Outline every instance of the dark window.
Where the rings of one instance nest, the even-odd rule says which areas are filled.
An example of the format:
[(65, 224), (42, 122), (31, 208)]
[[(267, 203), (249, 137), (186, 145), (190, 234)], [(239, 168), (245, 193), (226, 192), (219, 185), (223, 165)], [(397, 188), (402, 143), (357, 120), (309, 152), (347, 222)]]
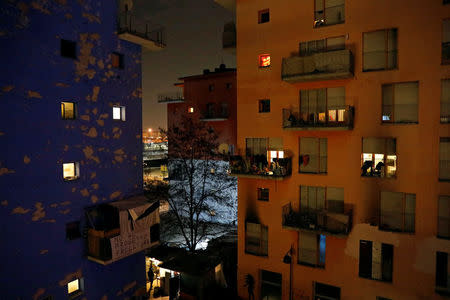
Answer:
[(438, 237), (443, 238), (450, 239), (450, 196), (439, 196), (438, 205)]
[(160, 224), (158, 223), (159, 224), (155, 224), (150, 227), (150, 239), (151, 243), (153, 243), (160, 240)]
[(76, 53), (76, 42), (67, 40), (61, 39), (61, 56), (75, 59), (77, 58)]
[(270, 100), (266, 99), (264, 100), (259, 100), (259, 113), (266, 113), (270, 112)]
[(120, 69), (123, 69), (124, 67), (124, 55), (116, 52), (113, 52), (111, 55), (112, 67)]
[(263, 256), (268, 256), (268, 227), (257, 223), (246, 222), (245, 248), (245, 252), (251, 254)]
[(267, 188), (258, 188), (257, 193), (258, 191), (258, 200), (265, 201), (269, 201), (269, 189)]
[(345, 0), (315, 0), (314, 19), (315, 17), (314, 27), (318, 27), (326, 25), (331, 25), (343, 23), (345, 22)]
[(264, 270), (261, 270), (261, 299), (280, 300), (282, 299), (282, 275), (279, 273), (272, 272)]
[(418, 104), (419, 86), (418, 82), (407, 82), (403, 83), (386, 84), (382, 86), (382, 123), (418, 123)]
[(359, 274), (359, 277), (371, 279), (376, 280), (392, 282), (393, 250), (393, 246), (389, 244), (361, 240), (360, 243)]
[(266, 23), (270, 21), (270, 16), (269, 9), (265, 9), (258, 12), (258, 22), (259, 24), (264, 23)]
[(338, 300), (340, 299), (340, 288), (338, 287), (333, 286), (317, 282), (314, 282), (314, 299), (317, 300), (323, 299)]
[(397, 29), (384, 29), (376, 31), (363, 33), (363, 71), (368, 71), (389, 70), (397, 68)]
[(440, 121), (442, 123), (450, 123), (450, 79), (445, 79), (441, 81), (441, 90)]
[(77, 239), (81, 237), (80, 226), (80, 222), (78, 221), (74, 221), (76, 222), (67, 223), (66, 226), (66, 239), (68, 240), (72, 240)]
[(299, 173), (327, 173), (327, 138), (300, 137), (299, 142)]
[(326, 236), (324, 235), (307, 232), (299, 232), (298, 263), (314, 267), (325, 268), (325, 263), (326, 241)]
[(448, 253), (442, 252), (437, 252), (436, 255), (436, 289), (443, 292), (448, 293), (450, 292), (449, 280), (448, 263)]
[(231, 89), (232, 87), (232, 83), (226, 83), (226, 89)]
[(442, 43), (442, 47), (441, 52), (442, 50), (442, 55), (441, 60), (442, 58), (442, 64), (449, 64), (450, 62), (450, 19), (445, 19), (447, 20), (443, 20), (443, 28)]
[(376, 300), (392, 300), (392, 299), (384, 297), (378, 296), (377, 295)]
[(450, 2), (450, 0), (443, 0), (443, 4), (449, 4)]
[(210, 84), (209, 87), (209, 91), (211, 92), (212, 90), (213, 92), (215, 88), (214, 84)]
[(439, 180), (446, 181), (450, 181), (450, 137), (442, 137), (440, 138), (439, 151)]

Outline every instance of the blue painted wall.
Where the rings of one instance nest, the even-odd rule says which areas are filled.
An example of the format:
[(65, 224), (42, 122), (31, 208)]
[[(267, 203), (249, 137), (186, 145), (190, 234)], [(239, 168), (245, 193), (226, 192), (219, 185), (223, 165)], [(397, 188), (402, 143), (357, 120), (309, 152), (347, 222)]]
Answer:
[[(112, 0), (5, 0), (0, 2), (0, 186), (0, 257), (0, 299), (41, 299), (50, 294), (56, 299), (67, 299), (67, 282), (81, 276), (85, 279), (85, 293), (79, 299), (122, 299), (132, 294), (137, 287), (145, 284), (145, 261), (142, 252), (108, 266), (104, 266), (86, 260), (84, 239), (66, 240), (65, 223), (83, 219), (85, 207), (122, 198), (142, 192), (141, 99), (141, 46), (118, 39), (116, 28), (117, 4)], [(67, 182), (62, 178), (62, 162), (76, 161), (80, 163), (80, 179)], [(61, 120), (60, 101), (77, 102), (78, 116), (77, 120)], [(77, 59), (64, 58), (60, 54), (60, 38), (77, 42)], [(112, 105), (126, 106), (126, 122), (112, 120)], [(112, 68), (110, 56), (113, 51), (124, 54), (124, 70)]]

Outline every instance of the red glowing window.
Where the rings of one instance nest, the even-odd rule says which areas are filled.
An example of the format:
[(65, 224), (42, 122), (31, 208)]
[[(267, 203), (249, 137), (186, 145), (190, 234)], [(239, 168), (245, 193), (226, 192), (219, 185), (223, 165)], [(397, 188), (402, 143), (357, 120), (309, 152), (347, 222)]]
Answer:
[(263, 55), (259, 55), (259, 66), (260, 68), (265, 67), (269, 67), (270, 65), (270, 54), (261, 54)]

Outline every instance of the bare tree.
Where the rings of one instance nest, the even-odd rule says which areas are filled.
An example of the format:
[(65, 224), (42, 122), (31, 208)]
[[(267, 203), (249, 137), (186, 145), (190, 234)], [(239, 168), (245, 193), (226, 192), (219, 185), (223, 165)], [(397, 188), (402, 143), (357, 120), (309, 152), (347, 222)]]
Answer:
[(192, 117), (183, 116), (179, 122), (162, 133), (167, 135), (169, 143), (169, 176), (170, 182), (168, 203), (170, 207), (163, 230), (170, 230), (174, 233), (182, 236), (184, 245), (189, 251), (194, 252), (198, 244), (210, 236), (218, 235), (219, 233), (228, 231), (236, 226), (237, 212), (237, 188), (236, 179), (228, 176), (228, 165), (216, 151), (218, 147), (217, 134), (196, 116)]

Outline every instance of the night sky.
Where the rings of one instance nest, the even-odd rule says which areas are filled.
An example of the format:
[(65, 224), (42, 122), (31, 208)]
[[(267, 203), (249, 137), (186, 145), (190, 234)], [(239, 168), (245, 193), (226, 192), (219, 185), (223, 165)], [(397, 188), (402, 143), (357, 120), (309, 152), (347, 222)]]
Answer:
[(172, 85), (181, 77), (199, 74), (206, 68), (213, 69), (223, 62), (229, 67), (236, 67), (235, 56), (222, 50), (222, 34), (224, 24), (234, 19), (232, 14), (211, 0), (134, 0), (133, 12), (141, 19), (148, 19), (154, 24), (159, 24), (164, 27), (167, 47), (159, 52), (150, 52), (143, 50), (142, 55), (143, 115), (143, 129), (161, 127), (166, 128), (167, 124), (166, 108), (167, 104), (158, 104), (157, 95), (161, 93), (182, 90)]

